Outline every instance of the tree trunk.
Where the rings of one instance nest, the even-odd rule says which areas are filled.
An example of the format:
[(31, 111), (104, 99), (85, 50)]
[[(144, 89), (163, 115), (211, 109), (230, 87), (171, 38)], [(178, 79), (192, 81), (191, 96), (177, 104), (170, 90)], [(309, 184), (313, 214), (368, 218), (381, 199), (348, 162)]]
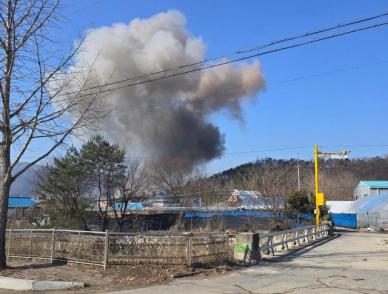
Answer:
[[(7, 220), (8, 206), (8, 202), (10, 190), (10, 179), (9, 175), (3, 173), (0, 177), (0, 268), (2, 269), (6, 267), (6, 236)], [(4, 169), (4, 162), (2, 162), (2, 172)]]

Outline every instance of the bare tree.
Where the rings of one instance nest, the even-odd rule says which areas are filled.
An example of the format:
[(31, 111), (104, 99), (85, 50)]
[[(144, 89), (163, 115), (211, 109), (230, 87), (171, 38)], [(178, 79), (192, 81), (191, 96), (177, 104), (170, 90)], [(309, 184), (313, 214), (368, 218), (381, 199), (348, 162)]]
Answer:
[(161, 160), (155, 161), (151, 164), (151, 177), (152, 183), (160, 192), (169, 194), (176, 197), (184, 193), (184, 188), (188, 182), (192, 173), (191, 167), (190, 169), (184, 160), (176, 159), (159, 159)]
[(275, 225), (278, 225), (281, 221), (281, 214), (283, 211), (289, 196), (297, 190), (297, 179), (294, 168), (293, 166), (278, 166), (275, 164), (269, 163), (265, 163), (258, 169), (253, 168), (246, 176), (245, 188), (252, 190), (257, 190), (262, 196), (266, 204), (271, 211), (274, 218)]
[[(5, 238), (7, 219), (8, 201), (11, 183), (32, 166), (48, 156), (68, 139), (74, 133), (96, 119), (97, 108), (93, 106), (98, 94), (99, 87), (92, 92), (87, 90), (90, 86), (87, 81), (92, 72), (85, 73), (84, 80), (64, 79), (62, 73), (67, 71), (72, 62), (74, 56), (81, 46), (82, 42), (68, 54), (59, 57), (54, 44), (49, 38), (51, 30), (58, 20), (60, 4), (58, 0), (0, 0), (0, 60), (1, 72), (0, 81), (1, 109), (0, 132), (1, 136), (0, 147), (0, 268), (4, 268), (6, 264), (5, 247)], [(26, 157), (26, 151), (32, 149), (39, 154), (19, 171), (13, 172), (16, 165)], [(72, 94), (68, 92), (71, 83)]]
[[(322, 167), (319, 173), (319, 185), (320, 189), (325, 195), (327, 200), (353, 200), (353, 190), (358, 181), (357, 177), (352, 171), (344, 170), (335, 170)], [(302, 183), (307, 191), (314, 191), (314, 172), (312, 168), (303, 171), (303, 179)]]
[(113, 210), (119, 231), (122, 231), (129, 202), (136, 196), (143, 194), (147, 186), (148, 180), (148, 173), (146, 168), (146, 164), (139, 158), (129, 157), (126, 162), (126, 175), (124, 180), (118, 192), (118, 197), (112, 198), (110, 202)]

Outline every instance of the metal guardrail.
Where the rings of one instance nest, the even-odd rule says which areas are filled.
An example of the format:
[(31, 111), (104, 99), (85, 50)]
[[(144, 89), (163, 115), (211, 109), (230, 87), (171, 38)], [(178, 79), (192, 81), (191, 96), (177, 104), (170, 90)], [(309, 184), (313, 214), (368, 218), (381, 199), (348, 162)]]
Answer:
[(260, 258), (262, 253), (274, 255), (276, 250), (280, 247), (281, 250), (288, 249), (290, 244), (300, 246), (302, 242), (306, 244), (313, 240), (323, 238), (328, 236), (330, 231), (330, 226), (326, 224), (320, 225), (314, 225), (306, 226), (278, 232), (258, 234), (257, 243), (255, 247), (252, 251), (256, 250), (256, 254)]

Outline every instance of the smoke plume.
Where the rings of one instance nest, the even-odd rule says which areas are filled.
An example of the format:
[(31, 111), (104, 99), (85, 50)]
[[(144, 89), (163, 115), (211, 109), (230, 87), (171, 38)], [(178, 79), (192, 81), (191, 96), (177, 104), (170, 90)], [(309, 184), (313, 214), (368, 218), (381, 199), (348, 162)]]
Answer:
[[(224, 149), (224, 138), (217, 126), (208, 121), (209, 114), (222, 110), (227, 110), (238, 120), (242, 120), (241, 105), (244, 100), (252, 99), (259, 90), (264, 87), (264, 81), (258, 61), (248, 64), (230, 64), (131, 87), (125, 87), (100, 94), (104, 99), (100, 106), (106, 114), (99, 126), (99, 132), (133, 152), (140, 152), (144, 154), (156, 154), (164, 157), (183, 158), (192, 166), (220, 156)], [(205, 58), (206, 46), (202, 39), (194, 36), (186, 29), (186, 19), (180, 12), (173, 10), (155, 15), (147, 19), (135, 19), (127, 24), (122, 23), (90, 30), (86, 34), (85, 41), (76, 57), (75, 65), (68, 70), (67, 75), (71, 80), (77, 80), (77, 75), (83, 75), (92, 67), (87, 86), (98, 85), (131, 77), (139, 76), (197, 62)]]

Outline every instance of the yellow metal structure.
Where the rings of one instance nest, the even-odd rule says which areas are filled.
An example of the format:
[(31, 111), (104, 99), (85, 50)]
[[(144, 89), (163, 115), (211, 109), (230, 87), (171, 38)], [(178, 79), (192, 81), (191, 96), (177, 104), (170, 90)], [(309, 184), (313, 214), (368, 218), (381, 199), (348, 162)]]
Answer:
[[(321, 194), (319, 191), (319, 152), (318, 145), (315, 145), (314, 148), (314, 153), (315, 173), (315, 187), (316, 203), (316, 207), (315, 211), (316, 215), (316, 223), (317, 225), (320, 224), (321, 220), (320, 211), (320, 206), (324, 205), (324, 196), (322, 192)], [(320, 205), (319, 203), (322, 203), (323, 201), (323, 204)], [(318, 198), (322, 198), (323, 199), (318, 199)]]
[(319, 191), (319, 156), (329, 156), (333, 155), (340, 156), (345, 156), (349, 153), (348, 151), (336, 152), (320, 152), (318, 146), (319, 145), (314, 145), (314, 157), (315, 179), (315, 186), (316, 208), (316, 223), (318, 226), (321, 222), (321, 207), (326, 205), (326, 201), (324, 193), (320, 192)]

